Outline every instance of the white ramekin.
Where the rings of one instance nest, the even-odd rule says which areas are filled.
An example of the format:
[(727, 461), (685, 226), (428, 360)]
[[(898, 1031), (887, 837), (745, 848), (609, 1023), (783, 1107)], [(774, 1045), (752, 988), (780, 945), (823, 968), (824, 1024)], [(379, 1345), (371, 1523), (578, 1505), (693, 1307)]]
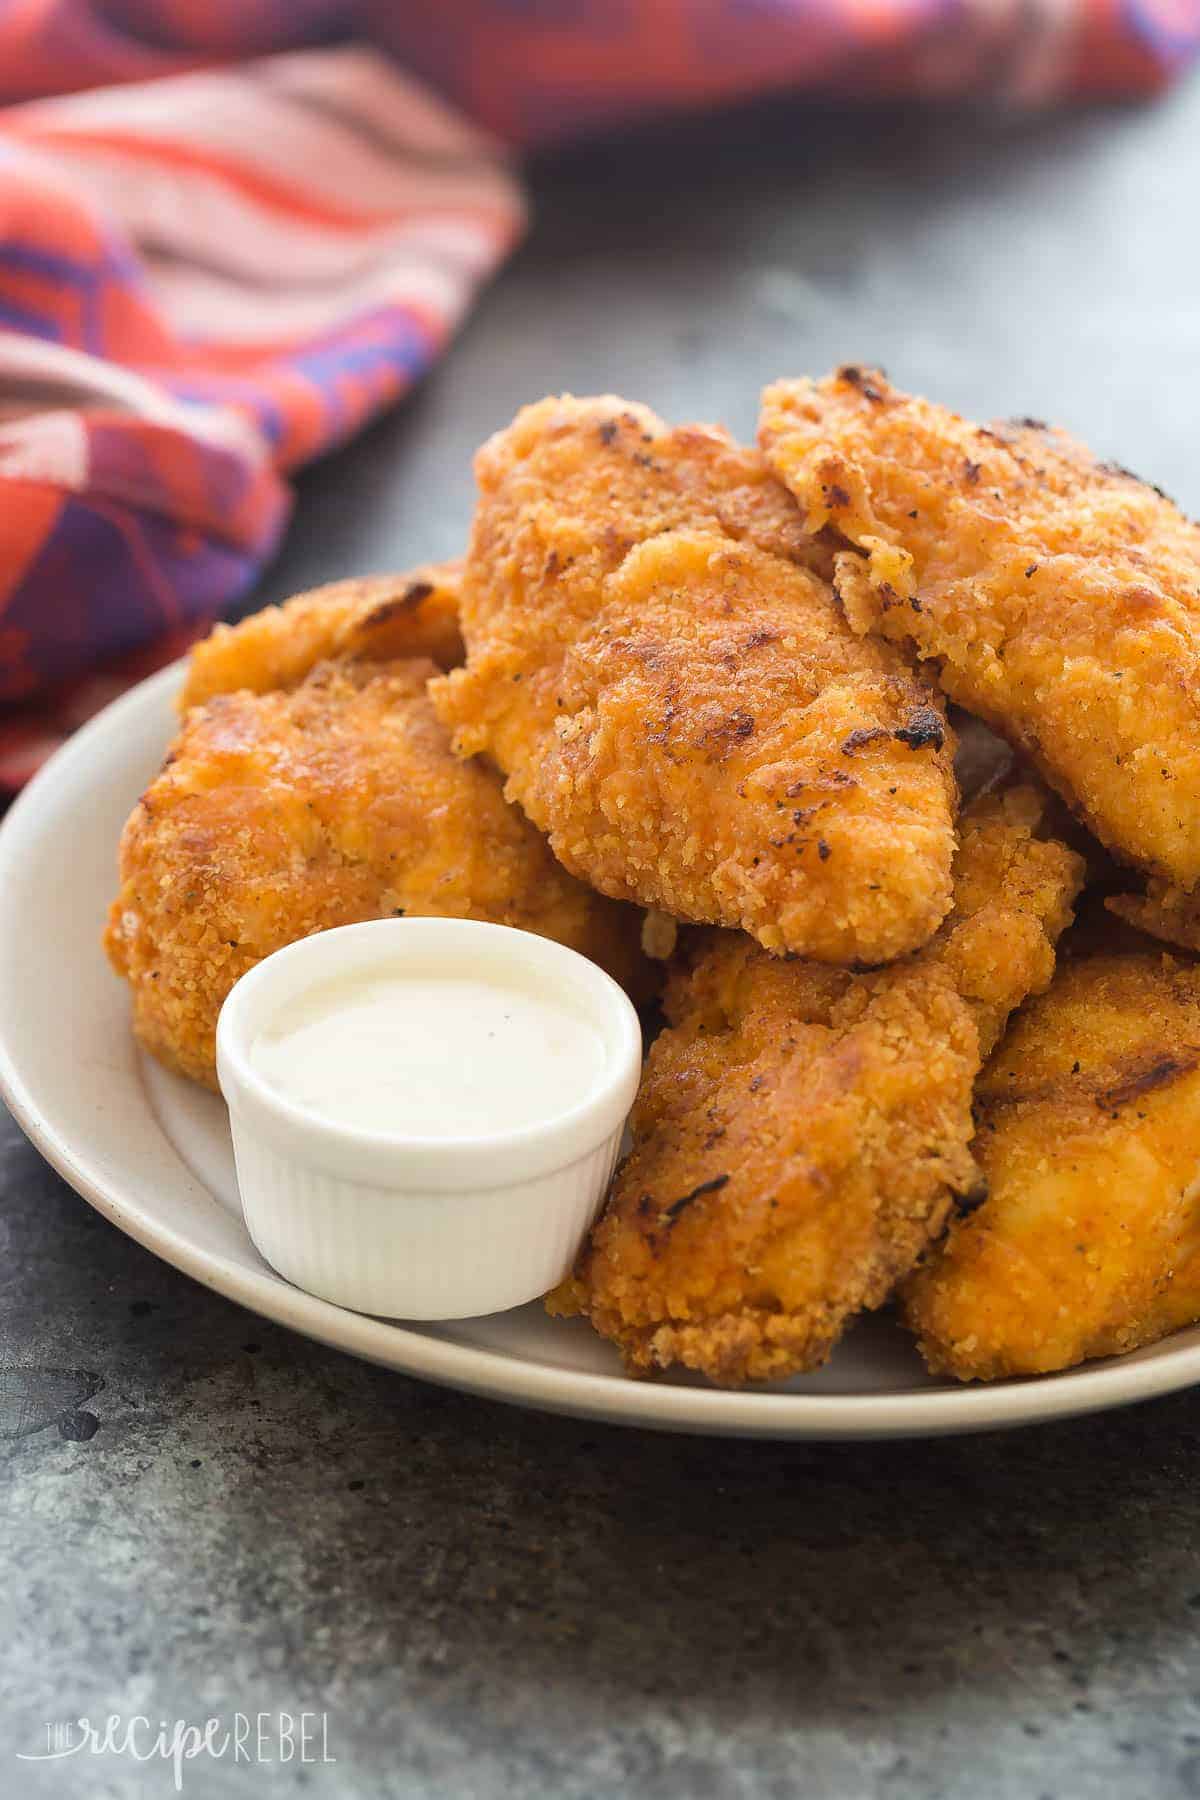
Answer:
[[(540, 1296), (566, 1275), (607, 1191), (641, 1070), (641, 1035), (636, 1013), (625, 993), (603, 970), (568, 948), (528, 933), (482, 922), (435, 918), (384, 919), (327, 931), (296, 942), (265, 959), (237, 983), (222, 1008), (217, 1031), (218, 1076), (229, 1110), (245, 1222), (256, 1247), (277, 1271), (306, 1291), (360, 1312), (410, 1319), (458, 1318), (504, 1310)], [(331, 1124), (294, 1105), (251, 1066), (250, 1047), (283, 1005), (319, 983), (376, 966), (393, 973), (406, 967), (424, 977), (444, 972), (508, 978), (518, 972), (584, 1008), (609, 1048), (604, 1077), (572, 1110), (535, 1126), (476, 1137), (465, 1115), (461, 1139), (424, 1139), (368, 1133)]]

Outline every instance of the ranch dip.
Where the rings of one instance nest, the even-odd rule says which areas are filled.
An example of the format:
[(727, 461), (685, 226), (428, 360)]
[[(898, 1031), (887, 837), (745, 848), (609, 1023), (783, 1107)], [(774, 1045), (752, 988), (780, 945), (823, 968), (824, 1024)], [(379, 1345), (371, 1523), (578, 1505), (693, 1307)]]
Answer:
[(494, 970), (427, 976), (384, 967), (325, 980), (284, 1005), (250, 1047), (250, 1062), (261, 1079), (292, 1104), (331, 1124), (373, 1134), (416, 1139), (464, 1139), (511, 1132), (562, 1116), (585, 1101), (604, 1077), (608, 1055), (601, 1031), (566, 998), (539, 990), (531, 980), (500, 978)]

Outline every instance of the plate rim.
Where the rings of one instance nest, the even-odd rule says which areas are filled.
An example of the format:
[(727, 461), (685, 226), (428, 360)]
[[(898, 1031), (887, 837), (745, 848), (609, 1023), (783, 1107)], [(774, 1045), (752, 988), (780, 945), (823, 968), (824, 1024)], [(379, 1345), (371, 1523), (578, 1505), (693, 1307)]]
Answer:
[[(410, 1376), (511, 1404), (636, 1427), (725, 1436), (823, 1440), (934, 1436), (1014, 1427), (1108, 1409), (1162, 1395), (1200, 1382), (1200, 1343), (1145, 1358), (1112, 1359), (1066, 1372), (956, 1388), (878, 1393), (800, 1394), (683, 1386), (553, 1366), (425, 1334), (397, 1323), (351, 1312), (295, 1288), (273, 1272), (243, 1269), (199, 1245), (120, 1194), (119, 1185), (88, 1162), (87, 1151), (56, 1126), (52, 1109), (28, 1088), (13, 1046), (4, 994), (0, 991), (0, 1094), (33, 1146), (76, 1192), (122, 1232), (181, 1272), (257, 1314), (327, 1345)], [(179, 683), (183, 665), (177, 662), (138, 684), (108, 705), (61, 746), (14, 800), (0, 826), (0, 885), (23, 848), (44, 797), (92, 754), (92, 745), (107, 740)]]

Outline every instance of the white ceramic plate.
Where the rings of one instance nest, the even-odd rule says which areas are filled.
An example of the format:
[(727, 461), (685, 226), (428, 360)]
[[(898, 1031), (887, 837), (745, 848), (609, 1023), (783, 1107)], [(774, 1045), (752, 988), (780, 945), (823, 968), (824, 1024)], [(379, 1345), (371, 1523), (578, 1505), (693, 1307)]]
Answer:
[(360, 1316), (304, 1294), (279, 1277), (260, 1259), (242, 1225), (223, 1104), (138, 1057), (130, 1038), (125, 988), (107, 969), (98, 941), (114, 883), (115, 849), (122, 822), (159, 762), (173, 728), (171, 698), (180, 674), (169, 669), (119, 700), (77, 735), (26, 790), (0, 829), (0, 1090), (33, 1142), (75, 1189), (123, 1231), (184, 1272), (263, 1316), (384, 1366), (499, 1399), (565, 1413), (675, 1430), (764, 1437), (845, 1438), (961, 1432), (1088, 1412), (1170, 1391), (1200, 1380), (1200, 1329), (1128, 1357), (1052, 1378), (965, 1388), (931, 1380), (902, 1332), (881, 1318), (858, 1325), (824, 1371), (763, 1392), (720, 1393), (698, 1380), (634, 1382), (621, 1377), (615, 1354), (581, 1322), (551, 1321), (538, 1306), (451, 1325), (409, 1325)]

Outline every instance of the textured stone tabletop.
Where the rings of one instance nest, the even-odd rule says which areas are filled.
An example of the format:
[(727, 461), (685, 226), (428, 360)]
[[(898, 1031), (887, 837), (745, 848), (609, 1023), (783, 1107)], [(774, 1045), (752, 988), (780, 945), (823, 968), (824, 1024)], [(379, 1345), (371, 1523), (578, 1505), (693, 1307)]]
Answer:
[[(174, 1792), (169, 1765), (116, 1754), (27, 1762), (56, 1719), (144, 1714), (154, 1722), (300, 1712), (325, 1716), (315, 1762), (188, 1762), (182, 1791), (198, 1799), (294, 1793), (325, 1799), (559, 1797), (1070, 1800), (1200, 1795), (1200, 1392), (1102, 1418), (991, 1437), (880, 1446), (761, 1445), (657, 1436), (513, 1412), (355, 1363), (246, 1314), (152, 1259), (72, 1195), (5, 1118), (0, 1126), (0, 1433), (17, 1427), (12, 1367), (92, 1370), (105, 1384), (75, 1413), (71, 1439), (49, 1428), (0, 1441), (0, 1794), (126, 1799)], [(883, 361), (898, 381), (970, 410), (1058, 418), (1200, 511), (1200, 85), (1153, 108), (1038, 121), (908, 113), (836, 116), (781, 107), (579, 155), (537, 174), (538, 231), (419, 396), (346, 453), (303, 478), (293, 537), (259, 598), (459, 548), (470, 508), (469, 450), (522, 401), (554, 388), (621, 390), (677, 417), (713, 417), (749, 432), (762, 381), (846, 359)]]

